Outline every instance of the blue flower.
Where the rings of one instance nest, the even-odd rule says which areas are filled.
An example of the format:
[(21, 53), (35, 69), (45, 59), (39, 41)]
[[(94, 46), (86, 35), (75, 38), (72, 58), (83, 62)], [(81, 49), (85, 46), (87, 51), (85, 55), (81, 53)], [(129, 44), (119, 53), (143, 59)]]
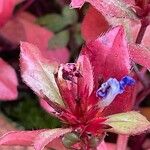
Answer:
[(113, 103), (112, 102), (118, 94), (122, 94), (125, 90), (126, 85), (127, 86), (130, 86), (134, 84), (135, 84), (135, 80), (131, 77), (129, 76), (125, 76), (119, 81), (115, 78), (110, 78), (106, 81), (108, 82), (103, 83), (99, 89), (98, 89), (96, 93), (97, 97), (101, 98), (102, 100), (100, 101), (100, 105), (101, 107), (105, 107), (109, 105), (111, 104), (109, 103)]

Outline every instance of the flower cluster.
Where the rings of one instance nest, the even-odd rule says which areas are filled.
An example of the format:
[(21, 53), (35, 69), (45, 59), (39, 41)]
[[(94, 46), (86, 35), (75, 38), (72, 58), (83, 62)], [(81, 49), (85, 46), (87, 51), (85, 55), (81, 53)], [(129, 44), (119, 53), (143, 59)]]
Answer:
[[(21, 60), (20, 58), (21, 66), (22, 76), (27, 85), (31, 87), (44, 103), (43, 105), (49, 113), (59, 118), (64, 124), (63, 128), (38, 130), (32, 131), (16, 131), (5, 134), (0, 140), (0, 145), (30, 145), (34, 144), (35, 150), (40, 150), (49, 144), (51, 148), (59, 149), (63, 147), (79, 149), (81, 148), (87, 150), (98, 147), (104, 137), (106, 132), (115, 132), (115, 133), (131, 135), (139, 133), (149, 129), (150, 125), (149, 121), (143, 116), (137, 112), (130, 110), (132, 106), (132, 99), (134, 99), (135, 86), (136, 82), (133, 78), (130, 68), (130, 62), (127, 43), (125, 39), (125, 34), (122, 26), (119, 26), (112, 29), (107, 33), (88, 43), (83, 47), (80, 55), (76, 62), (77, 63), (57, 64), (58, 63), (53, 64), (43, 57), (37, 47), (31, 44), (24, 42), (21, 43)], [(60, 137), (62, 137), (63, 146), (60, 141)]]

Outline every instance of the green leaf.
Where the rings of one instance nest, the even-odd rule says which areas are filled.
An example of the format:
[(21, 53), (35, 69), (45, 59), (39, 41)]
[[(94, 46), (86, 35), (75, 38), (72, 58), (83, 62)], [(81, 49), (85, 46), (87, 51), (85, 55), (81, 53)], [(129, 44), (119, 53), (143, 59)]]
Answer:
[(54, 14), (48, 14), (37, 19), (36, 23), (37, 21), (37, 23), (46, 27), (50, 30), (56, 32), (60, 31), (61, 30), (66, 26), (66, 22), (64, 22), (63, 17), (61, 15), (53, 13)]
[(75, 9), (71, 9), (67, 6), (66, 5), (63, 9), (62, 14), (64, 23), (65, 21), (66, 23), (66, 25), (70, 25), (76, 23), (78, 20), (78, 15)]
[(58, 14), (54, 13), (48, 14), (44, 16), (38, 18), (36, 21), (38, 24), (46, 27), (50, 30), (56, 32), (58, 32), (65, 28), (66, 26), (71, 25), (77, 22), (78, 20), (78, 15), (76, 11), (77, 10), (71, 9), (70, 10), (68, 6), (65, 6), (62, 11), (62, 14)]
[(81, 25), (79, 24), (77, 24), (73, 27), (75, 28), (74, 33), (74, 38), (77, 45), (80, 46), (83, 44), (83, 39), (81, 35)]
[(108, 116), (108, 119), (106, 120), (106, 124), (112, 127), (111, 129), (108, 129), (108, 131), (113, 132), (120, 134), (126, 134), (131, 135), (138, 134), (145, 131), (146, 130), (150, 129), (150, 123), (144, 116), (139, 113), (135, 111), (131, 111), (131, 112), (115, 114), (115, 115)]
[(62, 31), (56, 34), (55, 35), (49, 42), (49, 48), (52, 49), (61, 48), (66, 47), (69, 41), (69, 31), (67, 30), (63, 30), (65, 31)]

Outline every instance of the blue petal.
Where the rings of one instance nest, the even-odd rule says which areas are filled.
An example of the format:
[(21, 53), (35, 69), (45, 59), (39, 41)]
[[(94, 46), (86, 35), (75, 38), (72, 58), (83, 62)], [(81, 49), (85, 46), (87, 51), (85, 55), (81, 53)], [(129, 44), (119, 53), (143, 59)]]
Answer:
[(135, 81), (132, 77), (128, 76), (123, 77), (119, 82), (116, 78), (111, 78), (106, 81), (108, 82), (103, 83), (99, 89), (98, 89), (96, 93), (97, 97), (102, 98), (102, 102), (101, 100), (100, 103), (101, 107), (105, 107), (109, 105), (111, 102), (112, 104), (112, 102), (118, 94), (120, 94), (124, 92), (126, 86), (129, 86), (134, 84), (135, 82)]
[(130, 76), (126, 76), (122, 78), (120, 82), (120, 87), (123, 91), (126, 86), (130, 86), (134, 84), (135, 84), (135, 80), (131, 77)]

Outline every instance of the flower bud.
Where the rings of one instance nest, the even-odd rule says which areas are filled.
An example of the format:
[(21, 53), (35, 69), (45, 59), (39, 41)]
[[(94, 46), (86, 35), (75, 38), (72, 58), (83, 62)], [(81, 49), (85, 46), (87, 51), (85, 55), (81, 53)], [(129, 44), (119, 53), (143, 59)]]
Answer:
[(75, 144), (79, 142), (80, 140), (79, 136), (75, 133), (67, 133), (67, 135), (66, 133), (62, 139), (62, 141), (64, 145), (66, 148), (70, 148)]

